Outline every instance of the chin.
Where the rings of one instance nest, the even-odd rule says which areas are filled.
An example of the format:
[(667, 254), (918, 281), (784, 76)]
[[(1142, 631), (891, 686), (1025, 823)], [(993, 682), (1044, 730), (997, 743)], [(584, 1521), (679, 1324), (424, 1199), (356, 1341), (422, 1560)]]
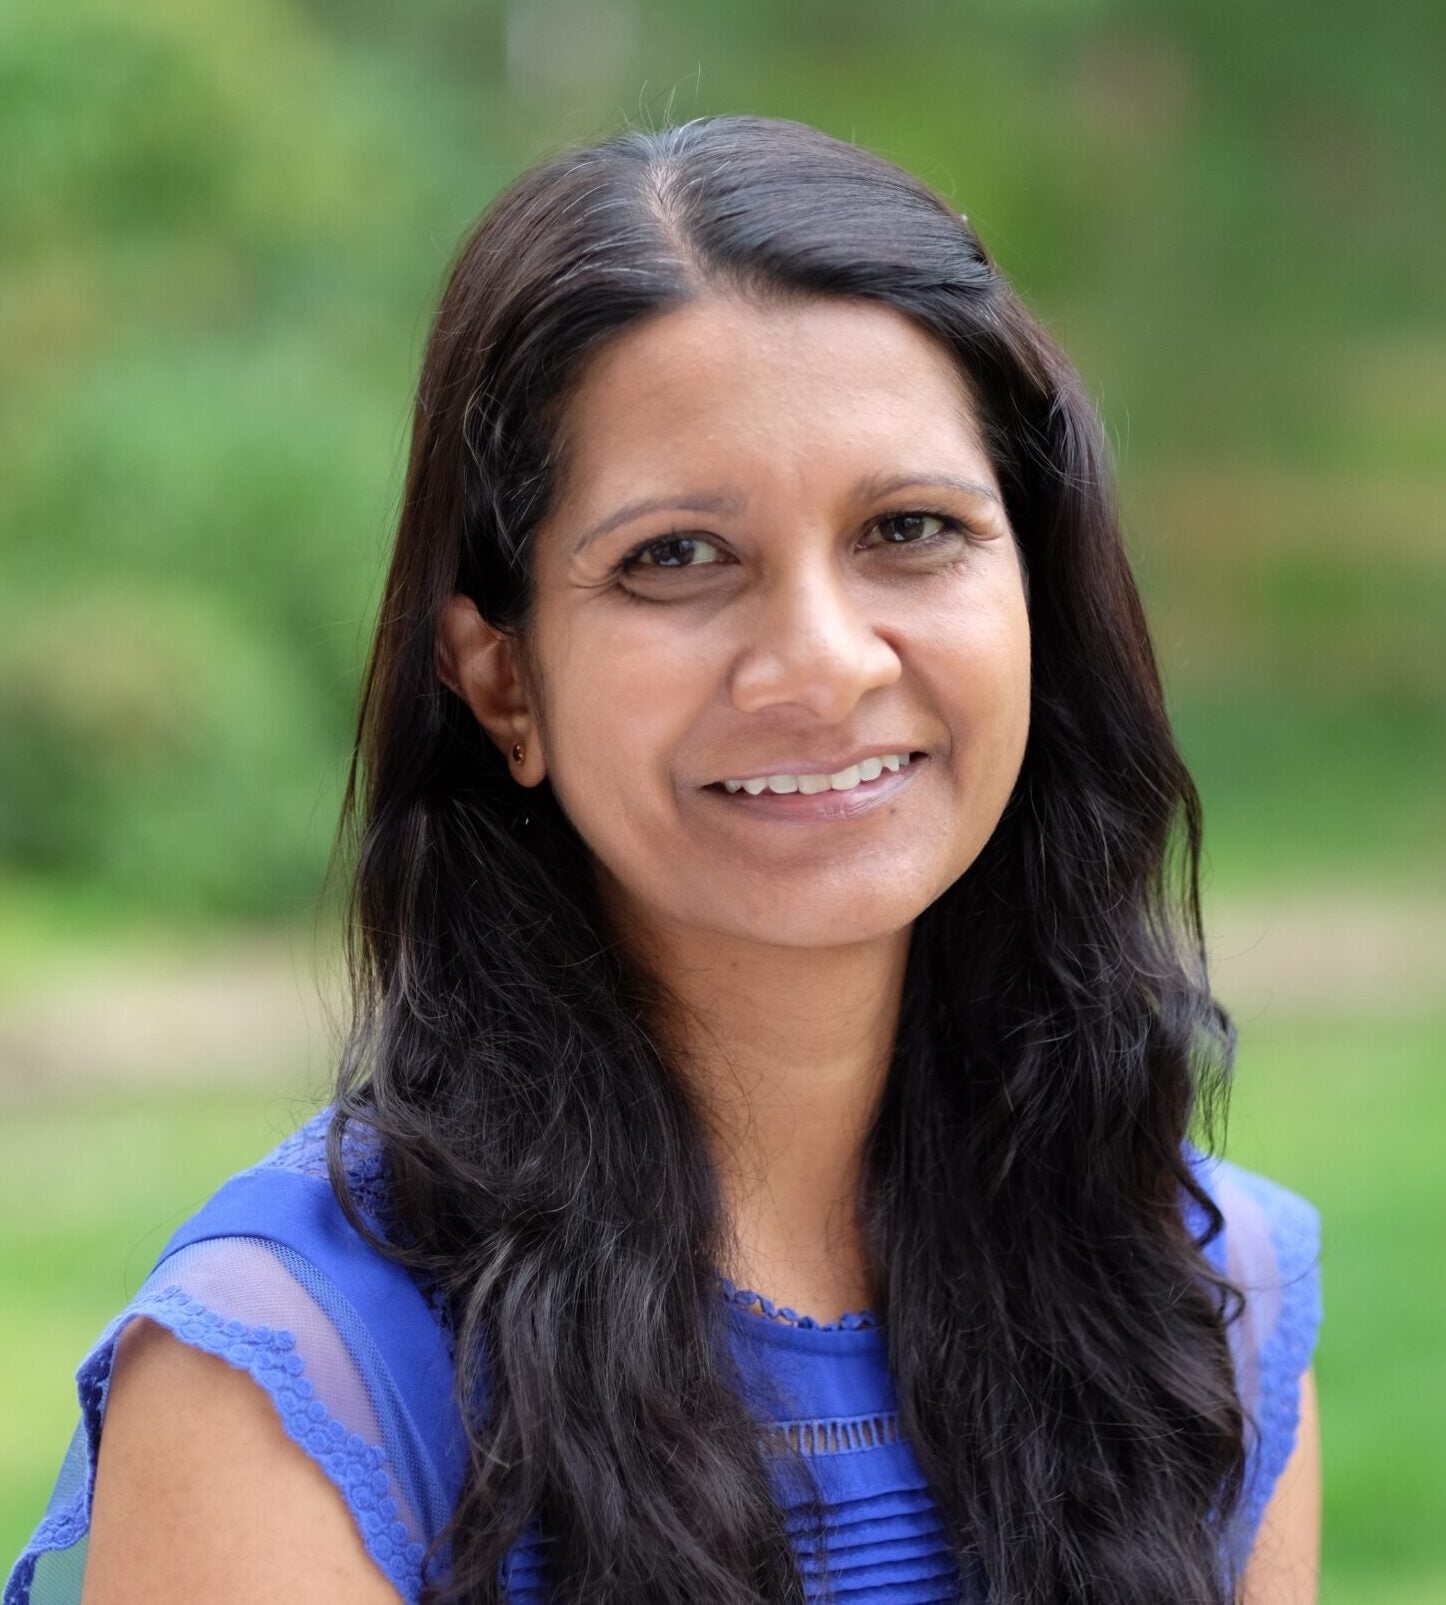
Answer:
[(838, 904), (830, 900), (805, 905), (794, 899), (791, 907), (774, 906), (766, 910), (738, 910), (730, 917), (719, 918), (723, 908), (715, 904), (705, 923), (724, 936), (762, 945), (804, 949), (836, 948), (886, 939), (911, 925), (926, 903), (905, 902), (894, 896), (871, 905), (855, 896)]

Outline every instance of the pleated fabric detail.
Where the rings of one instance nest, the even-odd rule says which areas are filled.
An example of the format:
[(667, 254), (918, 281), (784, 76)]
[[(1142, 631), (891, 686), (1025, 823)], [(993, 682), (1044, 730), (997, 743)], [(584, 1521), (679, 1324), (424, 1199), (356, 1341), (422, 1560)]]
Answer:
[[(897, 1412), (884, 1417), (781, 1423), (778, 1428), (815, 1447), (802, 1449), (817, 1480), (822, 1500), (825, 1554), (819, 1554), (808, 1513), (788, 1499), (781, 1479), (776, 1489), (811, 1602), (855, 1602), (859, 1605), (936, 1605), (966, 1601), (958, 1568), (947, 1545), (939, 1514), (906, 1440), (899, 1433)], [(534, 1522), (514, 1546), (504, 1573), (509, 1605), (542, 1605), (547, 1596), (547, 1544)], [(879, 1440), (865, 1447), (869, 1435)]]

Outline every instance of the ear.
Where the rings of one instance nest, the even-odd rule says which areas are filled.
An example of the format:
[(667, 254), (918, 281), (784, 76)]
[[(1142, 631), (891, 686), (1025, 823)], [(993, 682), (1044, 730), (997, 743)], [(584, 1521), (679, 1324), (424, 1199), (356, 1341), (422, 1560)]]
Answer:
[[(436, 652), (436, 671), (439, 679), (460, 697), (506, 758), (513, 777), (528, 787), (540, 783), (546, 771), (536, 716), (525, 676), (519, 638), (484, 621), (473, 599), (456, 592), (446, 604), (439, 624)], [(511, 750), (519, 742), (526, 750), (521, 764), (514, 761)]]

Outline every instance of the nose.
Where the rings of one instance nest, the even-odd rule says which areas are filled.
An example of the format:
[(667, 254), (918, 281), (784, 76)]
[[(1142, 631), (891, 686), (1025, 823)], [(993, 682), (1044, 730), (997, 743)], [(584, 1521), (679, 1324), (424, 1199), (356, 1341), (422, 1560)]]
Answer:
[(812, 571), (778, 577), (750, 619), (751, 639), (735, 663), (731, 686), (732, 702), (742, 712), (757, 712), (777, 704), (796, 704), (824, 723), (843, 722), (866, 692), (895, 683), (902, 673), (902, 663), (894, 647), (881, 635), (840, 576)]

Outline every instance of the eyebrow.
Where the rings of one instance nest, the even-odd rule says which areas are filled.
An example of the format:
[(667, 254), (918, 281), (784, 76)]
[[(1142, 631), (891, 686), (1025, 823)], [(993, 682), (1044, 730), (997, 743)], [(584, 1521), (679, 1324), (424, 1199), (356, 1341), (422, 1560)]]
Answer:
[[(574, 556), (579, 555), (596, 541), (622, 526), (650, 513), (667, 509), (738, 516), (744, 509), (743, 497), (696, 491), (680, 495), (644, 498), (627, 503), (585, 533), (574, 548)], [(1001, 498), (994, 489), (983, 483), (948, 471), (921, 470), (884, 475), (866, 476), (855, 483), (853, 493), (856, 500), (873, 500), (906, 488), (931, 486), (948, 488), (986, 499), (1002, 507)]]
[(743, 501), (740, 497), (700, 492), (688, 492), (676, 497), (668, 496), (639, 499), (626, 504), (588, 531), (574, 548), (574, 556), (578, 555), (597, 540), (625, 524), (653, 512), (668, 509), (736, 515), (742, 512)]

